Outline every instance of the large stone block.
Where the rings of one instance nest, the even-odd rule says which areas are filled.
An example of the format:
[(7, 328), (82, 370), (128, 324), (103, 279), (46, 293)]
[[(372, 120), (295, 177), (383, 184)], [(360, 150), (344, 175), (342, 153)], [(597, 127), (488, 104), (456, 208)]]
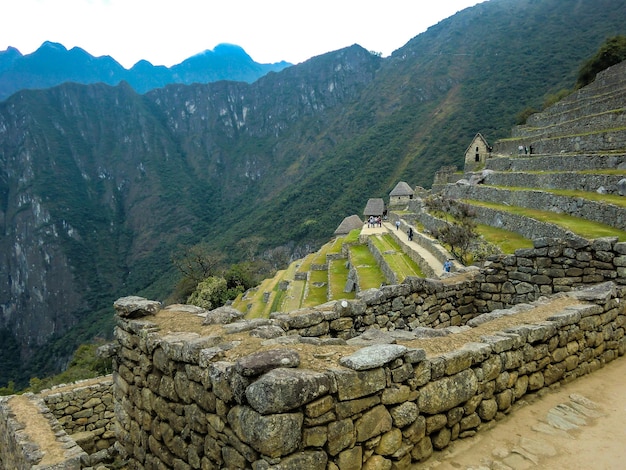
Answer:
[(248, 403), (257, 411), (263, 414), (274, 413), (283, 413), (303, 405), (329, 392), (331, 385), (329, 376), (325, 374), (308, 370), (279, 368), (272, 370), (250, 385), (245, 392)]
[(356, 421), (355, 425), (357, 442), (362, 442), (386, 432), (392, 430), (392, 418), (387, 409), (383, 405), (379, 405), (366, 413)]
[(280, 348), (259, 352), (243, 357), (236, 362), (235, 367), (235, 371), (243, 376), (250, 377), (258, 376), (276, 368), (286, 368), (297, 367), (300, 363), (300, 358), (298, 352), (292, 349)]
[(361, 371), (356, 371), (344, 369), (337, 369), (333, 371), (336, 379), (338, 396), (341, 401), (354, 399), (366, 396), (374, 393), (386, 387), (386, 376), (383, 368)]
[(452, 376), (443, 378), (427, 384), (421, 389), (418, 401), (419, 409), (423, 412), (430, 414), (435, 414), (446, 411), (466, 401), (476, 394), (478, 387), (478, 381), (472, 369), (468, 369)]
[(261, 454), (274, 458), (289, 454), (297, 450), (300, 445), (302, 433), (303, 417), (302, 413), (288, 413), (268, 415), (263, 415), (248, 407), (239, 405), (232, 408), (227, 416), (228, 422), (239, 439), (250, 446)]

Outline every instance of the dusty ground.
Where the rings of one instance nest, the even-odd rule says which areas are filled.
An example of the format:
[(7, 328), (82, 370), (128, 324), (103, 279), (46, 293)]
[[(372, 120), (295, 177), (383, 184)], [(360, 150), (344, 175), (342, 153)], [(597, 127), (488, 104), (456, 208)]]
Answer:
[(20, 395), (14, 395), (9, 401), (11, 407), (16, 416), (16, 420), (24, 426), (24, 432), (28, 435), (30, 439), (38, 443), (43, 454), (43, 458), (38, 464), (43, 466), (52, 465), (63, 460), (64, 456), (64, 450), (56, 442), (56, 437), (45, 417), (39, 413), (37, 408), (26, 396)]
[[(146, 320), (157, 323), (164, 334), (180, 332), (193, 332), (202, 335), (218, 335), (223, 337), (224, 342), (231, 341), (243, 341), (240, 345), (226, 352), (224, 359), (234, 361), (240, 357), (265, 349), (284, 347), (298, 350), (301, 354), (301, 367), (319, 370), (324, 370), (330, 366), (338, 366), (338, 358), (346, 356), (361, 348), (361, 346), (337, 346), (325, 345), (322, 352), (319, 347), (308, 344), (300, 344), (280, 346), (262, 346), (263, 339), (249, 337), (246, 333), (240, 334), (226, 334), (220, 325), (202, 325), (203, 318), (193, 314), (177, 312), (175, 306), (171, 306), (166, 309), (160, 311), (154, 316), (146, 317)], [(513, 315), (502, 317), (485, 323), (468, 331), (454, 334), (443, 337), (427, 338), (411, 341), (402, 341), (398, 343), (411, 347), (425, 349), (428, 356), (441, 354), (461, 347), (468, 342), (479, 342), (481, 336), (493, 334), (509, 327), (543, 321), (550, 316), (561, 311), (568, 306), (579, 303), (575, 300), (565, 296), (552, 299), (549, 303), (541, 304), (530, 310)]]
[[(626, 358), (621, 357), (595, 372), (564, 385), (527, 405), (523, 405), (486, 432), (481, 432), (472, 438), (454, 442), (446, 451), (434, 456), (428, 461), (413, 468), (432, 470), (464, 470), (473, 469), (512, 470), (533, 469), (558, 470), (620, 470), (626, 467)], [(558, 405), (571, 405), (573, 398), (578, 400), (581, 395), (597, 405), (595, 412), (602, 413), (600, 417), (584, 417), (586, 422), (569, 431), (560, 430), (548, 424), (548, 415)]]

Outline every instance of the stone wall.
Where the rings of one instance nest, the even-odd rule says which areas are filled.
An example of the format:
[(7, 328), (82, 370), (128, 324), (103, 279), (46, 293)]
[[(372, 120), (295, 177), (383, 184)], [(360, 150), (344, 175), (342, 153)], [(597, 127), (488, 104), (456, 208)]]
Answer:
[[(625, 288), (604, 280), (623, 281), (626, 277), (626, 244), (608, 238), (587, 243), (538, 239), (534, 249), (492, 259), (484, 269), (472, 270), (444, 280), (410, 279), (404, 284), (360, 292), (357, 298), (261, 319), (226, 324), (212, 333), (161, 331), (156, 318), (119, 318), (116, 336), (120, 346), (113, 385), (118, 403), (119, 441), (133, 468), (167, 468), (339, 469), (408, 468), (456, 439), (470, 436), (504, 413), (520, 398), (560, 381), (567, 381), (592, 371), (622, 354), (626, 350), (624, 301)], [(410, 342), (425, 332), (423, 326), (435, 326), (442, 334), (479, 327), (485, 318), (518, 312), (497, 310), (561, 291), (578, 303), (551, 312), (547, 321), (508, 328), (445, 353), (430, 356)], [(250, 341), (259, 341), (257, 347), (238, 354), (238, 348)], [(571, 290), (587, 283), (596, 285), (581, 291)]]
[(595, 192), (599, 190), (606, 194), (619, 194), (619, 183), (625, 175), (594, 174), (588, 174), (573, 172), (546, 173), (514, 172), (487, 172), (482, 173), (483, 178), (483, 184), (494, 186), (503, 186), (523, 188), (560, 189)]
[(522, 190), (513, 190), (497, 188), (481, 185), (450, 185), (445, 188), (445, 195), (450, 198), (462, 200), (469, 199), (526, 208), (563, 213), (588, 220), (606, 224), (622, 230), (626, 230), (626, 208), (603, 202), (599, 202), (587, 199), (559, 195), (544, 191)]
[(60, 385), (44, 391), (37, 395), (26, 394), (33, 404), (30, 413), (42, 415), (37, 433), (42, 432), (41, 423), (47, 423), (51, 434), (57, 436), (58, 445), (65, 457), (49, 465), (43, 457), (52, 452), (49, 448), (42, 452), (43, 445), (23, 431), (24, 411), (17, 414), (11, 405), (11, 397), (0, 398), (0, 470), (27, 469), (77, 469), (90, 467), (105, 462), (113, 462), (116, 453), (114, 446), (116, 441), (115, 426), (115, 405), (112, 392), (113, 378), (109, 375), (93, 379), (80, 381), (72, 384)]
[[(45, 405), (41, 399), (32, 394), (28, 394), (21, 396), (0, 397), (0, 470), (28, 470), (32, 469), (45, 470), (77, 470), (81, 468), (86, 454), (66, 432)], [(35, 416), (29, 423), (26, 421), (27, 415)], [(47, 426), (49, 437), (43, 432)]]
[(115, 409), (112, 391), (112, 378), (110, 375), (95, 379), (78, 382), (69, 386), (65, 385), (42, 391), (40, 395), (48, 408), (68, 434), (89, 454), (109, 448), (115, 443)]
[(581, 154), (577, 155), (560, 156), (562, 155), (521, 157), (511, 158), (492, 158), (488, 160), (487, 168), (496, 171), (517, 171), (521, 172), (544, 171), (549, 171), (574, 172), (588, 170), (595, 170), (599, 168), (623, 168), (626, 164), (626, 155), (622, 154), (615, 155), (605, 154), (593, 155), (595, 154)]

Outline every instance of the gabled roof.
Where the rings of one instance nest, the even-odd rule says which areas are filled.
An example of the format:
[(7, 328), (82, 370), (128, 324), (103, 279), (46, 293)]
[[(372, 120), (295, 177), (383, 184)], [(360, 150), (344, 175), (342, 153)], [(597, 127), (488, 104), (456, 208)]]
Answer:
[(414, 190), (410, 187), (408, 183), (402, 181), (398, 183), (397, 184), (394, 189), (390, 192), (390, 196), (396, 196), (394, 197), (405, 196), (410, 196), (414, 195)]
[(468, 146), (465, 151), (466, 154), (474, 144), (474, 142), (478, 139), (482, 141), (488, 149), (489, 147), (489, 145), (485, 138), (483, 137), (481, 133), (477, 133)]
[(343, 220), (335, 231), (333, 235), (345, 235), (349, 233), (355, 229), (361, 229), (365, 223), (356, 215), (352, 215), (343, 219)]
[(368, 200), (368, 201), (364, 211), (364, 214), (366, 217), (371, 215), (376, 216), (382, 215), (384, 211), (385, 204), (382, 198), (372, 198)]

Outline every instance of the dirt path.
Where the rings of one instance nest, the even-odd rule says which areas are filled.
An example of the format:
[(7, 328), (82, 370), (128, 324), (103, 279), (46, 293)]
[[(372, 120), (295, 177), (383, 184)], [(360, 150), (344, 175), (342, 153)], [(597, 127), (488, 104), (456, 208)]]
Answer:
[(456, 441), (444, 452), (433, 455), (428, 461), (413, 468), (423, 470), (510, 470), (538, 469), (555, 470), (618, 470), (626, 468), (626, 358), (621, 357), (599, 370), (550, 392), (526, 405), (522, 405), (488, 431), (482, 431), (472, 438)]

